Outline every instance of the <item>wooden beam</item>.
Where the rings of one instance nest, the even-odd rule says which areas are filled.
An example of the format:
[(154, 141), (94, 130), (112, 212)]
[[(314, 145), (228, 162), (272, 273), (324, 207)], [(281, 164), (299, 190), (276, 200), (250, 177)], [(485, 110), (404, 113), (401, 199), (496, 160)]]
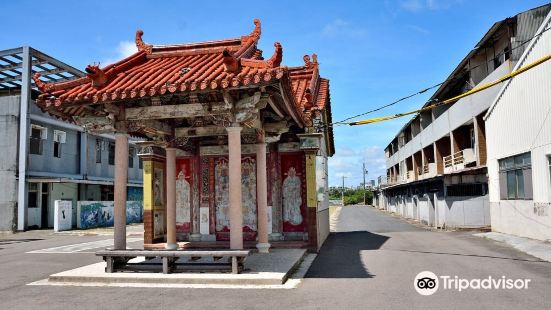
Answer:
[(163, 122), (154, 120), (148, 120), (143, 122), (145, 128), (154, 131), (159, 134), (168, 135), (172, 135), (172, 127), (169, 125)]
[(219, 126), (203, 126), (205, 127), (179, 128), (175, 128), (175, 137), (199, 137), (214, 136), (218, 136), (227, 134), (225, 127)]
[(126, 111), (125, 120), (140, 120), (161, 119), (184, 118), (194, 117), (201, 116), (205, 116), (205, 112), (203, 108), (202, 104), (179, 104), (173, 105), (152, 106), (132, 108), (127, 108)]
[[(175, 137), (201, 137), (216, 136), (220, 136), (227, 135), (227, 132), (224, 126), (204, 126), (202, 127), (183, 127), (175, 129)], [(242, 133), (253, 133), (255, 129), (247, 128), (243, 128)]]

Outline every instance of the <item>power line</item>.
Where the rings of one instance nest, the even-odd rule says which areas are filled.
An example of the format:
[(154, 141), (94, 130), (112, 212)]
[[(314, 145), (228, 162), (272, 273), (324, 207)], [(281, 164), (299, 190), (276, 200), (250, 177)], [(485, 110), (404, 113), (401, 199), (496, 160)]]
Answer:
[(391, 115), (383, 117), (376, 118), (358, 121), (347, 123), (350, 125), (361, 125), (373, 123), (388, 120), (422, 112), (433, 109), (439, 106), (452, 103), (457, 101), (463, 98), (474, 94), (501, 83), (525, 72), (551, 59), (551, 53), (517, 70), (511, 72), (492, 82), (478, 86), (466, 92), (461, 94), (437, 103), (424, 107), (420, 109), (408, 112)]
[[(448, 80), (439, 83), (406, 96), (392, 102), (368, 111), (363, 113), (358, 114), (344, 119), (340, 121), (329, 124), (327, 125), (329, 126), (345, 125), (349, 124), (346, 121), (378, 111), (396, 104), (400, 102), (411, 98), (418, 95), (422, 94), (443, 84)], [(502, 56), (513, 52), (513, 51), (522, 47), (533, 39), (542, 35), (551, 28), (546, 28), (541, 32), (529, 38), (510, 50), (505, 50), (497, 54), (491, 59), (485, 62), (483, 62), (473, 67), (469, 67), (469, 69), (464, 71), (466, 73), (471, 72), (480, 67), (494, 61)], [(438, 101), (437, 99), (433, 99), (426, 102), (425, 104)], [(408, 115), (413, 113), (403, 114), (402, 116)], [(473, 49), (478, 49), (481, 47), (476, 47)]]

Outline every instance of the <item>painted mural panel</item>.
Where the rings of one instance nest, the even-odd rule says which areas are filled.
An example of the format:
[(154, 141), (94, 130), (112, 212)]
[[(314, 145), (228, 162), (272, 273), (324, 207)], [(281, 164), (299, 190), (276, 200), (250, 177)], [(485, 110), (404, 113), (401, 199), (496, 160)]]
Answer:
[(153, 185), (154, 203), (154, 207), (162, 207), (165, 205), (163, 204), (164, 198), (163, 200), (164, 194), (164, 172), (162, 168), (159, 168), (155, 167), (154, 169), (153, 180)]
[[(257, 223), (256, 188), (256, 160), (252, 157), (244, 157), (242, 160), (241, 170), (242, 174), (242, 198), (243, 222), (244, 240), (252, 240), (256, 237)], [(228, 233), (230, 225), (229, 218), (229, 175), (228, 162), (227, 158), (219, 158), (215, 161), (214, 170), (214, 181), (215, 195), (214, 199), (215, 211), (215, 227), (218, 240), (227, 240), (229, 237)]]
[(214, 172), (215, 182), (215, 200), (216, 222), (215, 226), (217, 232), (229, 231), (230, 224), (229, 221), (229, 174), (228, 163), (225, 158), (220, 158), (215, 164)]
[[(79, 201), (77, 204), (77, 211), (78, 215), (77, 222), (77, 227), (84, 229), (100, 227), (109, 227), (114, 225), (114, 201)], [(134, 223), (139, 223), (143, 221), (143, 201), (127, 201), (126, 208), (126, 220), (127, 224)]]
[(155, 239), (160, 238), (164, 236), (164, 211), (155, 211), (154, 214), (154, 225), (153, 233), (154, 231), (153, 238)]
[(127, 200), (130, 201), (143, 201), (143, 188), (141, 187), (128, 187), (127, 190)]
[(256, 232), (257, 230), (257, 225), (256, 182), (256, 163), (255, 158), (247, 157), (242, 160), (241, 170), (242, 176), (242, 196), (243, 218), (243, 231)]
[(134, 223), (139, 223), (143, 221), (143, 201), (127, 201), (126, 208), (126, 220), (127, 224)]
[(177, 232), (190, 232), (191, 224), (191, 199), (192, 177), (191, 160), (187, 158), (185, 159), (178, 159), (176, 163), (177, 167), (176, 176), (176, 226)]
[(288, 153), (281, 155), (282, 187), (282, 195), (283, 199), (282, 203), (283, 221), (283, 232), (304, 232), (306, 228), (306, 206), (305, 191), (304, 168), (304, 156), (300, 153)]

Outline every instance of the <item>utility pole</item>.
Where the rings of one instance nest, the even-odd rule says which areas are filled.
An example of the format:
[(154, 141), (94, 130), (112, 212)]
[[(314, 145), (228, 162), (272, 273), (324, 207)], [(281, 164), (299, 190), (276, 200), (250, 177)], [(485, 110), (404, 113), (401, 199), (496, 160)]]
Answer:
[(363, 163), (363, 182), (364, 198), (364, 205), (367, 205), (366, 194), (366, 175), (368, 172), (365, 167), (365, 163)]
[(345, 177), (343, 174), (342, 179), (342, 190), (341, 192), (342, 206), (346, 205), (344, 203), (344, 190), (345, 192), (344, 181)]

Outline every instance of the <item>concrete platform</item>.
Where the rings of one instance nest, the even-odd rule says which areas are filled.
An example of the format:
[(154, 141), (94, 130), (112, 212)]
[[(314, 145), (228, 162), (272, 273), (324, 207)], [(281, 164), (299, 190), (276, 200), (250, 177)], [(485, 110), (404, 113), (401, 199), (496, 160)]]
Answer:
[(520, 251), (528, 254), (540, 259), (544, 261), (551, 262), (551, 243), (549, 242), (516, 236), (497, 232), (490, 232), (486, 233), (473, 234), (476, 236), (485, 238), (493, 240), (499, 242), (504, 243)]
[[(307, 255), (306, 249), (274, 249), (268, 254), (253, 253), (245, 262), (245, 270), (240, 274), (214, 272), (210, 273), (186, 272), (163, 274), (159, 271), (155, 273), (129, 272), (105, 273), (105, 262), (98, 263), (50, 275), (48, 279), (34, 283), (38, 285), (104, 285), (128, 286), (143, 285), (149, 286), (168, 285), (230, 285), (245, 286), (249, 285), (282, 286), (298, 267)], [(136, 258), (136, 260), (143, 260), (143, 258)]]

